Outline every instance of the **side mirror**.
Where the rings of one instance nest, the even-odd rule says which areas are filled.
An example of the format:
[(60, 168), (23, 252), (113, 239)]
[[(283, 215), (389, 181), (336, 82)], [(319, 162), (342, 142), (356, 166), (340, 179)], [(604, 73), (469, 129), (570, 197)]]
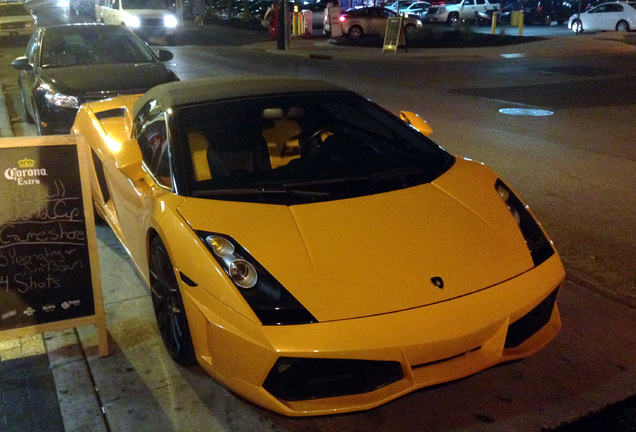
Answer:
[(163, 62), (172, 60), (174, 57), (173, 53), (170, 51), (162, 49), (159, 49), (158, 52), (158, 56), (159, 60)]
[(21, 56), (12, 61), (11, 64), (12, 67), (18, 70), (23, 70), (27, 71), (32, 70), (32, 66), (28, 63), (27, 57), (23, 56)]
[(429, 124), (423, 119), (418, 115), (412, 112), (403, 111), (399, 113), (402, 120), (416, 129), (425, 136), (429, 136), (433, 131)]
[(129, 140), (122, 143), (120, 148), (117, 151), (113, 153), (115, 160), (115, 165), (118, 170), (135, 184), (142, 180), (146, 174), (142, 166), (142, 155), (136, 140)]

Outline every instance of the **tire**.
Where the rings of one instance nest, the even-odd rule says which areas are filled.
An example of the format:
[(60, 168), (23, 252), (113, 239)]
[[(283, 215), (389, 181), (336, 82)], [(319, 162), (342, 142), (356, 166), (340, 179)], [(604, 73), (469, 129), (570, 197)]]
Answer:
[(409, 36), (415, 31), (416, 27), (414, 24), (409, 24), (404, 27), (404, 31), (405, 35)]
[(447, 19), (447, 25), (452, 26), (456, 25), (459, 19), (459, 14), (456, 12), (450, 12)]
[(630, 27), (628, 23), (626, 21), (622, 20), (616, 24), (616, 31), (623, 32), (628, 32), (630, 31)]
[(161, 239), (157, 236), (151, 242), (149, 254), (149, 270), (152, 302), (158, 328), (165, 346), (171, 358), (177, 363), (183, 366), (190, 366), (196, 364), (196, 358), (182, 297), (178, 285), (173, 267), (166, 248)]
[(349, 38), (352, 39), (358, 39), (362, 37), (363, 35), (363, 29), (359, 26), (355, 25), (351, 27), (350, 26), (348, 33)]
[(581, 21), (577, 19), (572, 22), (572, 29), (576, 34), (581, 33), (584, 31), (583, 28)]

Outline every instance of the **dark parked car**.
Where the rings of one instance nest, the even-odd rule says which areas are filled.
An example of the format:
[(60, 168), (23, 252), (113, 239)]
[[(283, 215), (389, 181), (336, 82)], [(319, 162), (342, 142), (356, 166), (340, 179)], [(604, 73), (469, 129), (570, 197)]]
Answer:
[(33, 30), (36, 26), (36, 18), (26, 6), (24, 3), (0, 2), (0, 36), (26, 35), (30, 35)]
[(79, 106), (83, 103), (128, 94), (140, 94), (159, 84), (178, 80), (177, 76), (161, 62), (174, 58), (171, 52), (160, 49), (157, 55), (140, 39), (124, 26), (86, 23), (42, 27), (33, 33), (28, 43), (25, 56), (15, 59), (11, 65), (19, 71), (19, 87), (25, 110), (25, 120), (36, 124), (40, 135), (69, 133)]
[[(509, 23), (512, 11), (524, 11), (524, 24), (536, 24), (549, 25), (555, 22), (560, 25), (567, 22), (570, 16), (578, 12), (578, 2), (575, 0), (525, 0), (510, 2), (502, 5), (500, 17), (499, 21), (503, 23)], [(584, 1), (583, 5), (587, 4)]]
[(96, 0), (69, 0), (69, 13), (76, 15), (83, 15), (91, 17), (95, 20), (95, 8)]

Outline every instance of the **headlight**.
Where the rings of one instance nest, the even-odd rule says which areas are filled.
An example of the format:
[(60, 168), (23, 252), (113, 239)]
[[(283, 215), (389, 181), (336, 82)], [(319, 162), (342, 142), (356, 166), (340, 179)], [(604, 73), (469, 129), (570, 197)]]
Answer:
[(554, 249), (548, 240), (537, 222), (527, 208), (513, 192), (504, 184), (502, 180), (498, 179), (495, 184), (495, 188), (498, 194), (506, 205), (512, 216), (518, 224), (532, 257), (535, 266), (539, 265), (554, 254)]
[(177, 18), (173, 15), (168, 15), (164, 16), (164, 23), (165, 27), (173, 28), (177, 27)]
[(141, 21), (139, 17), (133, 15), (129, 15), (125, 17), (125, 22), (126, 26), (134, 28), (137, 28), (141, 26)]
[(52, 90), (50, 90), (44, 94), (46, 101), (47, 105), (58, 108), (68, 108), (75, 109), (79, 108), (80, 104), (79, 99), (74, 96), (70, 96), (59, 93)]
[(265, 325), (303, 324), (317, 322), (315, 318), (268, 272), (243, 248), (231, 238), (223, 235), (198, 231), (198, 235), (260, 320)]
[(438, 10), (438, 14), (441, 14), (445, 12), (446, 11), (445, 7), (440, 7)]

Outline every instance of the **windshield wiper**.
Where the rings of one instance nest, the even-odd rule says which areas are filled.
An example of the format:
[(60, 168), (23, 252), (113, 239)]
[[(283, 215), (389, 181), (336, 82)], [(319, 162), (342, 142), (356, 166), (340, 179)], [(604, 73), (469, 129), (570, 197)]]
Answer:
[(284, 182), (281, 184), (282, 188), (306, 187), (328, 185), (339, 184), (343, 184), (351, 182), (367, 182), (376, 183), (391, 179), (415, 175), (420, 175), (424, 174), (424, 170), (422, 168), (415, 166), (410, 166), (408, 167), (403, 167), (393, 168), (382, 171), (375, 172), (365, 175), (342, 176), (329, 178), (302, 181), (288, 182)]
[(415, 175), (420, 175), (424, 174), (424, 170), (417, 166), (408, 166), (406, 167), (402, 167), (392, 168), (385, 170), (372, 173), (369, 176), (372, 180), (377, 181)]
[(209, 195), (254, 195), (252, 194), (261, 195), (267, 194), (276, 195), (291, 195), (309, 198), (317, 198), (332, 195), (328, 192), (309, 191), (283, 188), (282, 189), (262, 188), (239, 188), (237, 189), (219, 189), (203, 191), (195, 191), (194, 196)]

